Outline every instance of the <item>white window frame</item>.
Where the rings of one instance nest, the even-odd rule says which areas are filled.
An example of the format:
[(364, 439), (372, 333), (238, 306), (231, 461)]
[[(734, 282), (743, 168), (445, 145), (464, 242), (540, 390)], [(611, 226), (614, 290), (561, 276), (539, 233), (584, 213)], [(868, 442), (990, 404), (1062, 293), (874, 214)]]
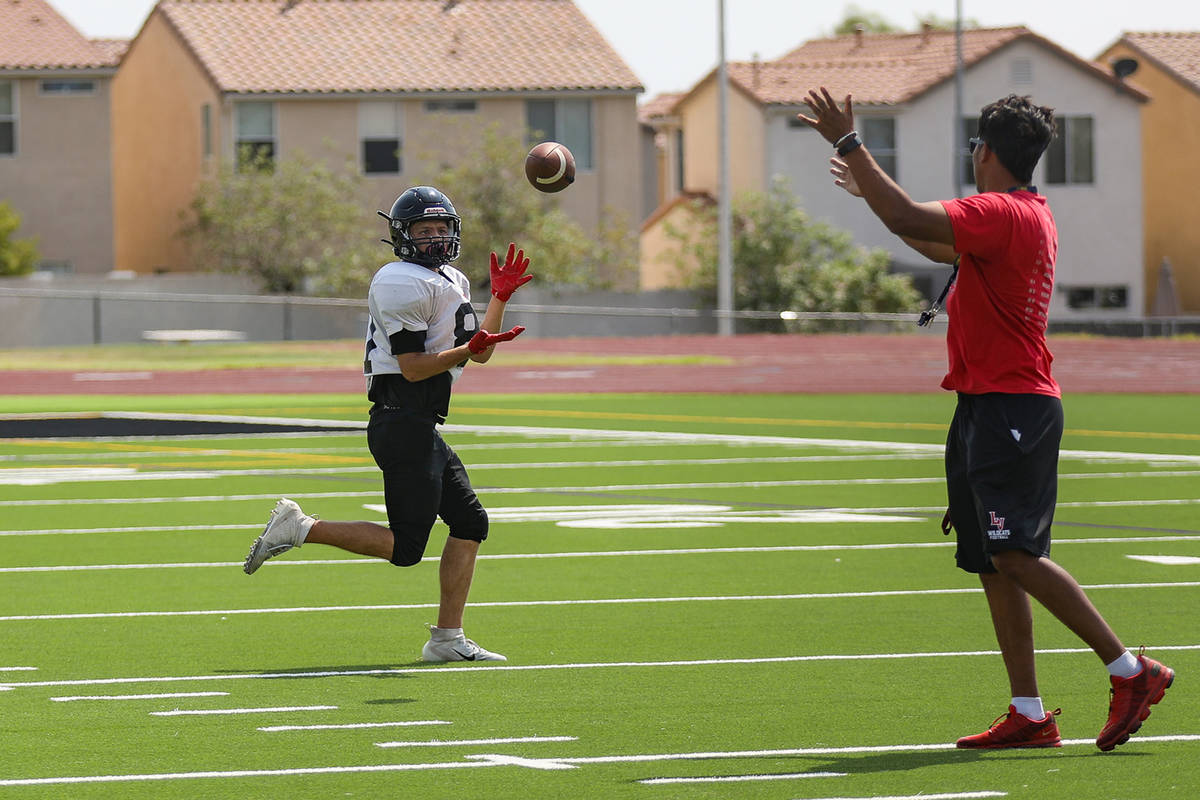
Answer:
[[(1059, 130), (1056, 140), (1052, 141), (1042, 159), (1046, 176), (1045, 181), (1047, 185), (1062, 186), (1094, 186), (1097, 182), (1096, 178), (1097, 168), (1096, 144), (1098, 127), (1095, 116), (1090, 114), (1073, 114), (1057, 116)], [(1079, 180), (1074, 177), (1076, 162), (1079, 157), (1074, 145), (1073, 128), (1081, 120), (1088, 120), (1091, 129), (1090, 142), (1090, 162), (1089, 167), (1090, 177), (1086, 180)], [(1063, 180), (1050, 180), (1050, 152), (1060, 141), (1063, 149)]]
[[(405, 118), (403, 104), (399, 101), (371, 101), (359, 101), (358, 108), (358, 131), (360, 168), (361, 174), (367, 176), (404, 174), (404, 128)], [(395, 146), (397, 163), (397, 167), (395, 171), (376, 170), (367, 172), (366, 146), (369, 141), (393, 141), (397, 142)], [(389, 135), (380, 128), (385, 126), (376, 127), (377, 121), (387, 114), (385, 108), (390, 107), (392, 123), (389, 131), (395, 135)]]
[[(899, 182), (899, 142), (897, 117), (888, 115), (862, 115), (859, 120), (859, 127), (862, 132), (862, 141), (881, 168), (895, 181)], [(881, 121), (891, 123), (892, 144), (890, 148), (886, 148), (873, 141), (867, 134), (866, 129), (868, 122)], [(880, 159), (891, 159), (892, 169), (888, 170), (884, 165), (885, 161)]]
[[(95, 96), (97, 89), (95, 79), (41, 79), (39, 83), (39, 95), (46, 97)], [(86, 84), (88, 88), (69, 88), (68, 84)], [(50, 90), (47, 86), (60, 84), (64, 87), (60, 90)]]
[[(240, 167), (240, 157), (241, 149), (244, 144), (271, 144), (271, 165), (277, 163), (279, 157), (278, 138), (278, 110), (276, 102), (256, 100), (257, 101), (239, 101), (234, 103), (233, 126), (234, 131), (233, 142), (234, 163)], [(242, 116), (243, 109), (249, 105), (265, 105), (270, 107), (270, 123), (271, 129), (269, 135), (257, 134), (244, 135), (241, 130)]]
[[(595, 156), (595, 105), (590, 97), (566, 97), (562, 98), (540, 98), (526, 100), (526, 122), (528, 127), (529, 111), (529, 103), (553, 103), (554, 121), (554, 131), (529, 131), (529, 135), (558, 142), (566, 146), (575, 158), (576, 166), (579, 171), (590, 171), (593, 167)], [(565, 103), (586, 103), (588, 117), (587, 122), (588, 127), (586, 143), (582, 143), (564, 135), (564, 107)]]
[(9, 122), (12, 126), (12, 152), (0, 152), (0, 158), (9, 158), (16, 157), (19, 152), (19, 128), (18, 124), (19, 114), (18, 104), (19, 94), (17, 90), (18, 84), (15, 80), (0, 80), (0, 86), (7, 86), (10, 96), (10, 112), (6, 114), (0, 114), (0, 122)]

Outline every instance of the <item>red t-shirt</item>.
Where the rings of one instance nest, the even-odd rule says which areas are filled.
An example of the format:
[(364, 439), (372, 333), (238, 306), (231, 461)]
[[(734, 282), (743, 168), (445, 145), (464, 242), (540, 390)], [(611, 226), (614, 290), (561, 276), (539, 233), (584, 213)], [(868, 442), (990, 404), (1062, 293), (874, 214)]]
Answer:
[(960, 265), (957, 279), (947, 301), (949, 371), (940, 385), (946, 389), (969, 394), (991, 393), (1062, 395), (1051, 373), (1052, 356), (1045, 339), (1058, 244), (1056, 226), (1045, 197), (1023, 190), (1005, 193), (990, 192), (960, 199), (942, 201), (952, 224)]

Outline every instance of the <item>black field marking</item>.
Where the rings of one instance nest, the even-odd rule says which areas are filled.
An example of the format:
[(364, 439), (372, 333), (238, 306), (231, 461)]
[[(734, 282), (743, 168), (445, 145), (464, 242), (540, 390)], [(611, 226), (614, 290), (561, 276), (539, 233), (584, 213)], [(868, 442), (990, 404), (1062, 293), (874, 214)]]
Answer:
[(365, 427), (360, 422), (275, 418), (245, 418), (202, 415), (183, 415), (104, 412), (76, 414), (34, 414), (0, 415), (0, 439), (124, 437), (186, 436), (311, 432), (318, 433), (334, 431), (355, 432)]

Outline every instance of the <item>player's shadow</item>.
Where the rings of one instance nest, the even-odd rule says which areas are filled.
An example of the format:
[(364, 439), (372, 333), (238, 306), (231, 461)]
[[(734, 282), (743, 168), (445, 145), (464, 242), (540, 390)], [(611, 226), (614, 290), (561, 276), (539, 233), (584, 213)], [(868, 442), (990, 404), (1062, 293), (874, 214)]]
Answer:
[[(887, 772), (909, 771), (929, 767), (952, 765), (971, 764), (989, 759), (1017, 760), (1079, 758), (1089, 758), (1101, 754), (1098, 750), (1082, 748), (1024, 748), (1003, 750), (1002, 752), (952, 749), (927, 751), (856, 754), (797, 755), (786, 758), (819, 763), (808, 771), (844, 772), (852, 775)], [(1129, 755), (1146, 755), (1143, 753), (1129, 753)]]
[(358, 677), (389, 680), (411, 678), (413, 674), (397, 670), (408, 670), (414, 667), (436, 667), (426, 662), (417, 660), (409, 662), (398, 662), (382, 664), (324, 665), (313, 665), (301, 667), (290, 667), (243, 669), (226, 669), (214, 670), (218, 674), (236, 674), (259, 675), (275, 680)]

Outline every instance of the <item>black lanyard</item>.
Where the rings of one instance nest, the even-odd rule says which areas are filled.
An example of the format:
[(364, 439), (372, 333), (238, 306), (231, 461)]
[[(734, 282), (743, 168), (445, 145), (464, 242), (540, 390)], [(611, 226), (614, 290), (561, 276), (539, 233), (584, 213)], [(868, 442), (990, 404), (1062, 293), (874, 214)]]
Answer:
[[(956, 256), (951, 274), (935, 302), (927, 309), (921, 312), (917, 324), (921, 327), (929, 325), (940, 311), (947, 296), (956, 279), (960, 267), (961, 256)], [(1037, 187), (1032, 185), (1019, 185), (1006, 190), (1006, 194), (1021, 191), (1037, 194)]]

